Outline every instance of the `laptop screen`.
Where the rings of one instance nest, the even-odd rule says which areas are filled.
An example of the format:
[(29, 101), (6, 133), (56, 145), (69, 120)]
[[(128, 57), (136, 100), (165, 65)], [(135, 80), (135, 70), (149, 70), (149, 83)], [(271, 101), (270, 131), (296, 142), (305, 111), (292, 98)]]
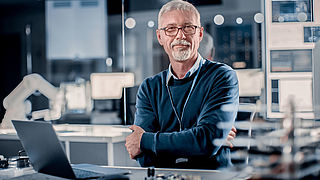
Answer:
[(25, 121), (11, 120), (16, 130), (22, 144), (27, 154), (34, 169), (38, 172), (51, 175), (68, 178), (75, 178), (75, 176), (62, 146), (51, 124), (47, 122), (31, 121)]

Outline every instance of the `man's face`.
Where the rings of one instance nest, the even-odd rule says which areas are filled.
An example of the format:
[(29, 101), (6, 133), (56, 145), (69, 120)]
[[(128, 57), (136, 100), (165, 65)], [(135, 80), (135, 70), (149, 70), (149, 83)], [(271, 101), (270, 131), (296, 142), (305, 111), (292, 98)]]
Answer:
[[(198, 57), (197, 56), (197, 51), (199, 47), (199, 44), (202, 39), (203, 35), (203, 27), (197, 28), (195, 34), (191, 35), (186, 35), (180, 28), (176, 36), (167, 36), (163, 30), (157, 30), (157, 35), (159, 43), (163, 46), (170, 59), (177, 61), (184, 61)], [(195, 25), (199, 27), (201, 25), (197, 21), (195, 14), (189, 11), (173, 10), (163, 14), (160, 20), (159, 24), (159, 28), (170, 27), (177, 27), (179, 28), (188, 25)]]

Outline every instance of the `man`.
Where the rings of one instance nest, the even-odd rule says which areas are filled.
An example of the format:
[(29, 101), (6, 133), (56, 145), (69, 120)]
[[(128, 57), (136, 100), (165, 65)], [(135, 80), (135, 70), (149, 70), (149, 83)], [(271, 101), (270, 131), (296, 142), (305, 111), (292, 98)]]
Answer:
[(236, 73), (229, 67), (223, 64), (203, 59), (197, 51), (203, 36), (203, 28), (200, 23), (200, 17), (199, 13), (195, 7), (189, 3), (179, 0), (174, 0), (164, 5), (161, 9), (158, 16), (158, 24), (157, 37), (159, 42), (169, 56), (170, 64), (168, 69), (152, 77), (146, 79), (140, 86), (137, 94), (135, 122), (130, 128), (134, 132), (126, 138), (126, 148), (131, 158), (138, 160), (141, 166), (149, 166), (169, 168), (190, 168), (213, 169), (230, 165), (229, 148), (223, 146), (223, 140), (235, 138), (235, 129), (231, 130), (236, 114), (238, 107), (238, 84)]

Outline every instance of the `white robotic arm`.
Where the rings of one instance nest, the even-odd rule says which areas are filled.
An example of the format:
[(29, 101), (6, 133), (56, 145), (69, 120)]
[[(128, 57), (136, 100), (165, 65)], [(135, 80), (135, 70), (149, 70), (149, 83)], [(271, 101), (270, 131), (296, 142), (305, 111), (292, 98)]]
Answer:
[(3, 101), (3, 105), (6, 110), (6, 112), (1, 125), (2, 128), (12, 128), (11, 121), (14, 119), (19, 120), (23, 120), (27, 119), (25, 116), (31, 112), (31, 103), (28, 101), (26, 99), (35, 92), (38, 91), (49, 99), (50, 106), (49, 109), (42, 110), (33, 112), (32, 117), (36, 119), (40, 118), (44, 118), (46, 120), (51, 120), (60, 118), (61, 114), (61, 110), (63, 99), (60, 94), (59, 89), (55, 87), (38, 74), (31, 74), (24, 77), (22, 81)]

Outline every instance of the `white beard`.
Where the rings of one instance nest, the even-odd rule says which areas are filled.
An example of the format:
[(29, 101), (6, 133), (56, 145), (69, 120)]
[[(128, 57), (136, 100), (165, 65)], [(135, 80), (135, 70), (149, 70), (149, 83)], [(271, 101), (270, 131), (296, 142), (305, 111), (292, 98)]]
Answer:
[(187, 50), (180, 50), (174, 51), (173, 50), (172, 55), (174, 58), (175, 59), (178, 61), (185, 61), (190, 58), (191, 52), (192, 51), (188, 48)]
[(177, 60), (178, 61), (185, 61), (189, 59), (191, 55), (191, 51), (190, 49), (191, 43), (187, 42), (189, 41), (183, 40), (176, 40), (171, 43), (171, 47), (173, 50), (173, 46), (178, 44), (189, 45), (189, 48), (187, 49), (179, 49), (175, 51), (174, 49), (172, 52), (172, 54), (173, 58)]

